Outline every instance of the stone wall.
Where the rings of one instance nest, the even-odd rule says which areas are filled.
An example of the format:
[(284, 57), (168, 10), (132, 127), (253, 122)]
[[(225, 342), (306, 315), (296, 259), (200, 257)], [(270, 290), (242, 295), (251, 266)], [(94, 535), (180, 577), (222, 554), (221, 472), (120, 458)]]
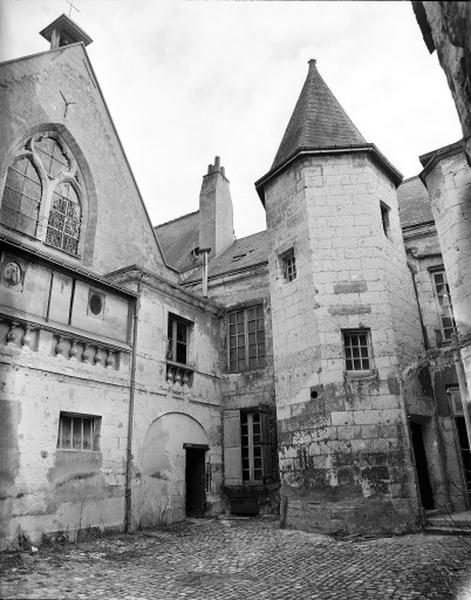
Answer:
[[(417, 515), (417, 494), (414, 483), (406, 415), (399, 374), (413, 355), (422, 350), (420, 326), (411, 282), (407, 267), (398, 218), (395, 187), (365, 156), (348, 154), (334, 157), (310, 157), (301, 159), (265, 187), (267, 222), (270, 239), (270, 279), (273, 321), (274, 358), (279, 432), (280, 465), (283, 484), (284, 520), (288, 526), (300, 526), (307, 529), (348, 530), (394, 530), (413, 526)], [(342, 329), (370, 329), (372, 361), (367, 372), (346, 371), (343, 352)], [(279, 256), (291, 247), (295, 249), (297, 276), (292, 282), (284, 280)], [(383, 230), (380, 201), (390, 209), (387, 236)]]

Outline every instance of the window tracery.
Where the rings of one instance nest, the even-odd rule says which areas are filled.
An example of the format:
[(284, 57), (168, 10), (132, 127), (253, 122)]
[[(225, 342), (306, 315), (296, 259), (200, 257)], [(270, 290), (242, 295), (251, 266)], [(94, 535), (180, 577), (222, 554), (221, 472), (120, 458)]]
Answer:
[(14, 159), (8, 169), (0, 209), (0, 223), (10, 228), (40, 240), (48, 245), (75, 256), (79, 256), (82, 219), (83, 214), (82, 205), (83, 195), (77, 163), (68, 149), (55, 133), (50, 132), (36, 135), (29, 139)]

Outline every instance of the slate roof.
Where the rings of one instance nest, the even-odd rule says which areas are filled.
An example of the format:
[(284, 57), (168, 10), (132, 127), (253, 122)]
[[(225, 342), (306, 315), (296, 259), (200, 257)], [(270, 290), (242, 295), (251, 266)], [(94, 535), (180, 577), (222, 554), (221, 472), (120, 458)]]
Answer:
[(434, 221), (428, 192), (424, 185), (418, 176), (404, 180), (397, 190), (400, 221), (403, 228)]
[(192, 250), (199, 245), (199, 210), (188, 214), (163, 224), (153, 227), (167, 263), (176, 270), (182, 272), (193, 266), (198, 265), (198, 259), (192, 255)]
[(344, 110), (322, 78), (317, 69), (315, 60), (311, 60), (307, 77), (273, 163), (271, 170), (281, 165), (298, 150), (304, 148), (317, 149), (363, 145), (366, 141)]

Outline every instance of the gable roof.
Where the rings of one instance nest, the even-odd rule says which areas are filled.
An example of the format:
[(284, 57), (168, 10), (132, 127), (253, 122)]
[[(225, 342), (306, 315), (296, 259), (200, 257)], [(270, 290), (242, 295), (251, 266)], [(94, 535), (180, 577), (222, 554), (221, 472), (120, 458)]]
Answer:
[(418, 176), (404, 180), (397, 190), (399, 214), (402, 228), (409, 227), (434, 221), (428, 192), (424, 185)]
[(195, 211), (154, 227), (154, 231), (162, 249), (166, 262), (175, 269), (181, 272), (198, 265), (199, 261), (192, 252), (199, 244), (199, 211)]
[(353, 123), (318, 72), (315, 60), (311, 60), (307, 77), (283, 137), (271, 169), (278, 167), (297, 151), (303, 148), (311, 148), (316, 149), (362, 145), (366, 143), (365, 139)]

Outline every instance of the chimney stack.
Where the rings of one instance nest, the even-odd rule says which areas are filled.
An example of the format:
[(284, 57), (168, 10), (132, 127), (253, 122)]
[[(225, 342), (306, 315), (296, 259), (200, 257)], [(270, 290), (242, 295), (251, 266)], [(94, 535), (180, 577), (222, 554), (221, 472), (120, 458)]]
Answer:
[(235, 240), (233, 222), (233, 209), (228, 180), (224, 169), (221, 165), (220, 157), (216, 155), (214, 163), (209, 165), (207, 174), (203, 178), (199, 202), (199, 248), (212, 248), (208, 257), (216, 257), (226, 250)]

